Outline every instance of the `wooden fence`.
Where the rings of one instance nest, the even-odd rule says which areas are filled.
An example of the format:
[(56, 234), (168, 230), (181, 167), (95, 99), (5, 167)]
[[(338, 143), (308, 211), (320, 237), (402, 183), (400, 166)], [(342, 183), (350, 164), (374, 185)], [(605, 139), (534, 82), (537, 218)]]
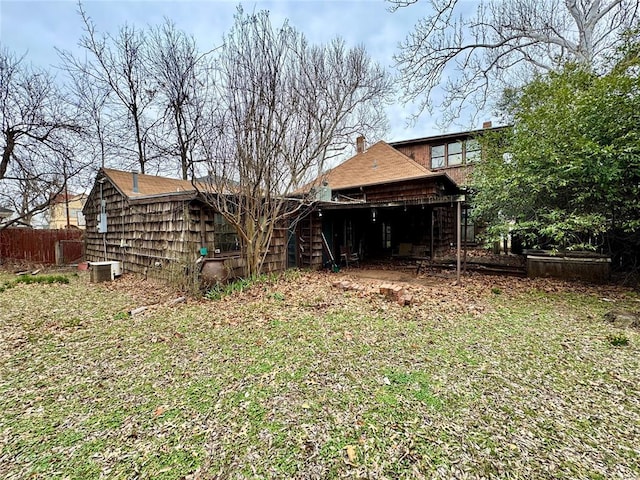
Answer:
[[(22, 228), (7, 228), (0, 231), (0, 260), (20, 260), (34, 263), (55, 264), (58, 256), (59, 263), (67, 263), (80, 259), (83, 255), (83, 246), (84, 231), (72, 229), (66, 230), (53, 230)], [(58, 248), (58, 255), (55, 254)]]

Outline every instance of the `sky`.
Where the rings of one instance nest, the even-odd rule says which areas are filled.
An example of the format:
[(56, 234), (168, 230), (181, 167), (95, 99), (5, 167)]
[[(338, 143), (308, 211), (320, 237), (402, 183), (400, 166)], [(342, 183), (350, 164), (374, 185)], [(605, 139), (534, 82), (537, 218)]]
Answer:
[[(237, 6), (241, 4), (245, 11), (269, 10), (273, 25), (280, 25), (286, 19), (312, 43), (326, 42), (337, 36), (344, 38), (348, 46), (363, 44), (372, 57), (395, 74), (393, 56), (401, 42), (420, 17), (424, 15), (428, 1), (392, 12), (388, 11), (390, 4), (382, 0), (292, 0), (243, 2), (222, 0), (133, 0), (129, 1), (101, 0), (85, 0), (82, 5), (101, 33), (116, 33), (120, 25), (126, 24), (142, 27), (161, 24), (168, 17), (181, 29), (194, 36), (200, 49), (206, 51), (221, 44), (222, 35), (230, 29)], [(82, 22), (77, 12), (78, 6), (76, 0), (0, 0), (0, 44), (18, 55), (26, 54), (26, 59), (35, 65), (48, 68), (59, 63), (55, 48), (78, 52), (77, 43), (82, 34)], [(424, 113), (417, 122), (409, 124), (407, 120), (412, 107), (397, 102), (388, 109), (390, 128), (385, 141), (395, 141), (445, 133), (437, 125), (438, 117)], [(479, 125), (466, 125), (462, 123), (449, 127), (448, 131), (479, 128)]]

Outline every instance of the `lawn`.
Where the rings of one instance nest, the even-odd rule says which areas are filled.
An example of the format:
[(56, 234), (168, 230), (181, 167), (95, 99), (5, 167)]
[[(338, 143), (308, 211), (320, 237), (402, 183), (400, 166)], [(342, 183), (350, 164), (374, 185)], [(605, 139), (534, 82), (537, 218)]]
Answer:
[[(602, 320), (605, 312), (621, 308), (640, 310), (640, 295), (623, 289), (572, 285), (546, 280), (472, 276), (458, 286), (443, 278), (427, 286), (410, 285), (415, 303), (404, 308), (372, 292), (373, 282), (362, 292), (333, 288), (332, 281), (346, 274), (292, 272), (216, 300), (188, 298), (183, 304), (170, 302), (180, 294), (152, 282), (128, 276), (109, 284), (90, 284), (86, 275), (68, 274), (69, 284), (18, 283), (0, 293), (0, 478), (224, 479), (229, 478), (547, 478), (640, 479), (640, 335), (636, 330), (618, 328)], [(134, 317), (126, 312), (142, 305), (150, 307)], [(0, 286), (13, 276), (0, 273)]]

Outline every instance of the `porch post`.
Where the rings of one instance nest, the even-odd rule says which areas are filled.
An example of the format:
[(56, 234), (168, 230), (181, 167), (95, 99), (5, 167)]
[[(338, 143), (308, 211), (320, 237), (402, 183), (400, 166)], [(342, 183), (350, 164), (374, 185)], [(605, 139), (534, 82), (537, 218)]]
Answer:
[(461, 259), (461, 202), (459, 199), (457, 202), (456, 229), (457, 237), (457, 261), (456, 274), (457, 282), (460, 283)]
[(433, 262), (434, 260), (434, 210), (432, 205), (430, 208), (430, 261)]

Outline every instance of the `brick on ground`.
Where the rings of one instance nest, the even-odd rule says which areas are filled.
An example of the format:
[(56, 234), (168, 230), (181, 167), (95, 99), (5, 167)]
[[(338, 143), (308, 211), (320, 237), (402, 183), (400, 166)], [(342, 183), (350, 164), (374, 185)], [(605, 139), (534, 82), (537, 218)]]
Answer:
[(405, 294), (399, 297), (397, 301), (399, 305), (404, 306), (410, 305), (411, 304), (413, 300), (413, 296), (411, 294), (405, 293)]

